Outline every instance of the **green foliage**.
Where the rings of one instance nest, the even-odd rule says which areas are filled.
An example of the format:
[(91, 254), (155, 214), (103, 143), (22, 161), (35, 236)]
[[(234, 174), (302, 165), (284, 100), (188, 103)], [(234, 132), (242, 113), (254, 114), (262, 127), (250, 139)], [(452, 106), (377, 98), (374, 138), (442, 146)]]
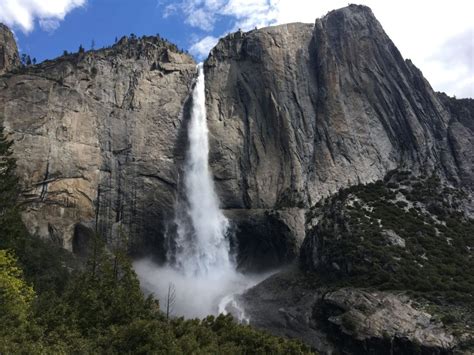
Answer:
[(318, 245), (318, 257), (319, 263), (315, 273), (326, 283), (342, 286), (371, 287), (384, 290), (405, 290), (437, 302), (457, 303), (474, 306), (474, 259), (472, 254), (474, 249), (474, 221), (465, 216), (460, 209), (466, 196), (462, 190), (443, 186), (439, 177), (417, 178), (406, 172), (392, 172), (384, 181), (352, 187), (341, 191), (335, 196), (326, 200), (322, 207), (316, 207), (308, 217), (319, 216), (321, 222), (308, 233)]
[(0, 250), (0, 318), (4, 331), (6, 325), (11, 327), (20, 325), (26, 322), (30, 312), (32, 302), (34, 298), (34, 292), (31, 286), (26, 283), (23, 278), (23, 272), (19, 267), (16, 259), (12, 253), (5, 250)]
[(29, 321), (28, 329), (32, 329), (32, 337), (25, 336), (29, 331), (15, 333), (0, 345), (0, 352), (21, 352), (31, 348), (41, 349), (45, 352), (74, 353), (129, 353), (144, 354), (153, 353), (174, 354), (191, 353), (202, 354), (217, 353), (240, 354), (300, 354), (309, 353), (309, 349), (299, 342), (276, 337), (249, 327), (235, 323), (230, 316), (209, 317), (203, 320), (166, 319), (165, 315), (159, 310), (158, 303), (151, 298), (145, 298), (140, 290), (137, 278), (124, 254), (120, 252), (112, 254), (101, 245), (84, 270), (76, 272), (69, 280), (62, 294), (47, 292), (39, 294), (33, 305), (33, 314)]

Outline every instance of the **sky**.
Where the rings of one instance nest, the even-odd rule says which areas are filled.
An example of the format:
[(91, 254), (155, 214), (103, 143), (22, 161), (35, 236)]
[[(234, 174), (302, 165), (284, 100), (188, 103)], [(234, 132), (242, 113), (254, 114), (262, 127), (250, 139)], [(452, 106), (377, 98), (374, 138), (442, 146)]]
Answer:
[[(249, 30), (253, 28), (292, 22), (313, 23), (316, 18), (324, 16), (328, 11), (348, 5), (347, 1), (333, 0), (117, 0), (0, 0), (0, 20), (14, 30), (21, 52), (26, 53), (40, 61), (57, 57), (65, 50), (75, 52), (81, 43), (88, 50), (94, 41), (95, 49), (112, 44), (116, 38), (133, 33), (138, 36), (159, 34), (191, 53), (198, 60), (203, 60), (220, 37), (238, 29)], [(360, 0), (357, 4), (364, 4), (370, 7), (404, 57), (410, 59), (420, 68), (435, 90), (459, 97), (474, 97), (474, 0), (452, 0), (448, 1), (430, 0)]]

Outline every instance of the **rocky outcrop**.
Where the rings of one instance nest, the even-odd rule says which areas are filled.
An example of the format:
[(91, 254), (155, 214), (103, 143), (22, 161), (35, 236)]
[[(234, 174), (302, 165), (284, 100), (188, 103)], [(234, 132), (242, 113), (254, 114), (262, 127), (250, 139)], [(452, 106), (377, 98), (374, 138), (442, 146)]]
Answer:
[(13, 34), (8, 27), (0, 23), (0, 75), (20, 67), (20, 60), (16, 43)]
[(361, 353), (371, 350), (377, 353), (387, 353), (404, 354), (421, 352), (430, 353), (449, 353), (457, 343), (454, 336), (447, 331), (442, 322), (423, 310), (416, 309), (412, 300), (407, 296), (384, 292), (373, 292), (349, 288), (343, 288), (336, 291), (326, 293), (315, 307), (319, 316), (323, 315), (323, 319), (333, 328), (335, 339), (339, 334), (339, 339), (347, 341), (347, 346), (352, 348), (354, 352)]
[(384, 292), (348, 287), (331, 290), (309, 275), (304, 275), (293, 266), (271, 277), (249, 290), (237, 300), (245, 310), (245, 315), (251, 325), (268, 331), (276, 335), (300, 339), (317, 351), (324, 354), (436, 354), (469, 353), (469, 345), (474, 338), (468, 328), (454, 331), (445, 325), (438, 316), (426, 310), (428, 304), (415, 301), (402, 292)]
[[(313, 24), (291, 24), (265, 28), (244, 33), (238, 32), (221, 39), (206, 61), (208, 113), (211, 137), (211, 162), (224, 208), (241, 209), (251, 217), (254, 211), (305, 208), (342, 187), (381, 179), (389, 170), (402, 166), (414, 170), (440, 171), (450, 181), (472, 184), (472, 129), (463, 121), (450, 114), (418, 69), (408, 60), (404, 60), (368, 7), (351, 5), (345, 8), (333, 11)], [(267, 238), (274, 238), (273, 231)]]
[(195, 75), (195, 63), (191, 57), (178, 51), (174, 45), (156, 37), (124, 38), (113, 47), (65, 56), (0, 77), (0, 121), (14, 140), (14, 151), (26, 206), (23, 218), (31, 233), (56, 240), (69, 249), (82, 247), (93, 233), (98, 232), (110, 241), (116, 236), (129, 236), (135, 247), (143, 249), (143, 242), (157, 246), (157, 254), (164, 252), (159, 242), (165, 230), (165, 221), (171, 220), (178, 178), (178, 166), (184, 155), (185, 138), (182, 111)]

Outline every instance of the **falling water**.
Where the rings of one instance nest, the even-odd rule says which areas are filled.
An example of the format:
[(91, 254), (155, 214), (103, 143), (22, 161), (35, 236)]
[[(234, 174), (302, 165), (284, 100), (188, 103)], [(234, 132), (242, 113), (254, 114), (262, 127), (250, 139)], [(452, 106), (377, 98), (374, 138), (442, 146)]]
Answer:
[(228, 271), (233, 268), (230, 257), (230, 250), (229, 241), (226, 237), (228, 226), (228, 222), (219, 208), (219, 203), (209, 169), (208, 160), (209, 149), (205, 99), (205, 88), (204, 71), (201, 62), (198, 66), (198, 76), (193, 93), (193, 103), (190, 123), (188, 129), (189, 149), (186, 161), (184, 180), (185, 193), (188, 204), (183, 212), (177, 216), (178, 234), (176, 241), (177, 247), (175, 258), (179, 268), (184, 272), (191, 275), (201, 275), (216, 272)]
[(230, 311), (239, 319), (246, 320), (245, 314), (233, 296), (245, 290), (269, 275), (243, 275), (236, 270), (230, 250), (230, 244), (228, 236), (229, 223), (219, 208), (219, 201), (215, 191), (208, 161), (209, 148), (205, 98), (205, 82), (203, 66), (198, 64), (198, 75), (192, 94), (193, 105), (188, 130), (189, 145), (185, 164), (182, 191), (184, 196), (177, 203), (175, 222), (176, 230), (170, 241), (168, 264), (164, 266), (158, 266), (149, 260), (140, 260), (133, 264), (144, 289), (156, 295), (160, 300), (163, 308), (166, 303), (169, 284), (175, 285), (176, 297), (172, 313), (177, 316), (198, 317)]

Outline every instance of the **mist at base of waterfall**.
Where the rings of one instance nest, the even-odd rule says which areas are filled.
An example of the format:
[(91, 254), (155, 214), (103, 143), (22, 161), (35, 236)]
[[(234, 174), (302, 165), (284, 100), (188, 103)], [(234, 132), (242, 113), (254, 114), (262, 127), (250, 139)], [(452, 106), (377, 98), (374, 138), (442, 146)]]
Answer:
[(206, 274), (194, 275), (187, 275), (170, 266), (160, 266), (149, 259), (142, 259), (134, 262), (133, 266), (139, 278), (142, 288), (146, 294), (151, 294), (160, 301), (160, 310), (165, 311), (166, 307), (169, 285), (174, 285), (176, 298), (170, 315), (178, 317), (183, 316), (187, 318), (203, 318), (209, 315), (214, 315), (231, 313), (237, 321), (247, 323), (248, 319), (243, 308), (237, 302), (233, 296), (241, 293), (259, 283), (275, 272), (270, 272), (259, 274), (243, 274), (231, 269), (225, 270), (214, 270)]

